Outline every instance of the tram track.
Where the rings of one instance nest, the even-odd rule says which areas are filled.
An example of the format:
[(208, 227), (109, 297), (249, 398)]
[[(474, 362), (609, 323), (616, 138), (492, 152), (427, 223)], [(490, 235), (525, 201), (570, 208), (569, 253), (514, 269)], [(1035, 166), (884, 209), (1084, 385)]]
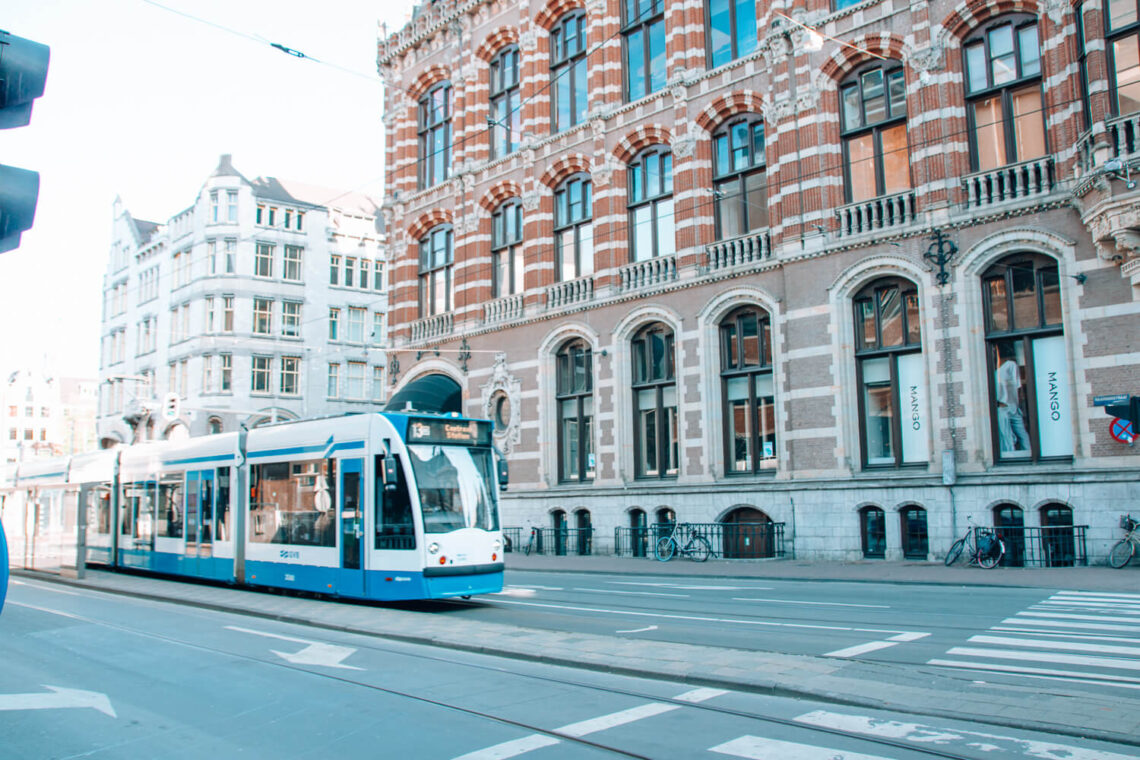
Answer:
[[(889, 738), (824, 726), (807, 726), (790, 718), (661, 696), (636, 689), (604, 685), (561, 676), (519, 672), (508, 667), (489, 664), (465, 662), (457, 658), (436, 654), (408, 652), (406, 647), (417, 645), (385, 646), (370, 640), (368, 635), (341, 631), (345, 635), (353, 636), (353, 648), (378, 655), (404, 658), (471, 670), (480, 670), (552, 686), (624, 697), (721, 716), (746, 719), (820, 735), (830, 736), (928, 757), (964, 760), (963, 754)], [(616, 757), (652, 758), (619, 746), (578, 736), (555, 729), (434, 698), (430, 695), (369, 682), (357, 676), (324, 671), (317, 666), (304, 666), (274, 658), (242, 653), (227, 647), (214, 646), (168, 634), (76, 613), (10, 600), (13, 605), (65, 617), (75, 621), (198, 651), (307, 675), (460, 713), (559, 741), (606, 752)], [(293, 627), (304, 627), (294, 623), (281, 623)], [(828, 703), (824, 698), (812, 701)]]

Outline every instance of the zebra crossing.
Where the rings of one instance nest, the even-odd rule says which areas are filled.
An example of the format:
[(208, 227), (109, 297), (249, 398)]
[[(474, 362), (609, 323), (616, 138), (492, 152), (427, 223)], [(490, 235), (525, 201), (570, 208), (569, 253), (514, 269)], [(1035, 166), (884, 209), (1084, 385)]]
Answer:
[(970, 637), (966, 646), (953, 646), (942, 657), (929, 660), (929, 665), (1106, 686), (1140, 691), (1140, 594), (1100, 592), (1061, 591), (992, 627), (985, 633)]

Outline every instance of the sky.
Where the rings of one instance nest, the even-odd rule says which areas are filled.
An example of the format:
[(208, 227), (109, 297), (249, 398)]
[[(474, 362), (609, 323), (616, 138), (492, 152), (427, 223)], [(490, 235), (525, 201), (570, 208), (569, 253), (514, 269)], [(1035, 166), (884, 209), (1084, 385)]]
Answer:
[[(135, 218), (162, 223), (191, 204), (222, 153), (232, 153), (234, 166), (247, 177), (272, 176), (340, 190), (357, 190), (380, 196), (383, 162), (382, 88), (376, 72), (377, 22), (396, 30), (410, 17), (411, 0), (64, 0), (9, 0), (0, 19), (0, 29), (52, 48), (45, 94), (34, 103), (30, 126), (0, 131), (0, 163), (40, 173), (40, 190), (34, 225), (14, 251), (0, 254), (0, 372), (28, 368), (58, 376), (97, 377), (102, 288), (109, 250), (115, 196)], [(276, 42), (320, 61), (295, 58), (269, 46)]]

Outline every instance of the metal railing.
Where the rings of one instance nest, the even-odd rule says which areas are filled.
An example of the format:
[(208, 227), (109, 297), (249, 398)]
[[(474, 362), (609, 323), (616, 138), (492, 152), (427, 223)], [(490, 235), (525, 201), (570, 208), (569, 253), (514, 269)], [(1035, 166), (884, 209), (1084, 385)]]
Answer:
[[(576, 555), (581, 556), (591, 556), (594, 552), (594, 528), (540, 528), (536, 530), (534, 543), (531, 547), (531, 554), (546, 554), (558, 556)], [(504, 552), (523, 553), (530, 540), (530, 529), (518, 527), (503, 528), (505, 543)]]
[(767, 229), (708, 244), (705, 249), (706, 255), (705, 270), (709, 272), (757, 263), (772, 258), (772, 253), (769, 233)]
[[(785, 523), (768, 522), (758, 523), (688, 523), (691, 529), (708, 540), (715, 556), (724, 559), (755, 559), (781, 557), (785, 556), (784, 541)], [(614, 552), (616, 556), (653, 557), (656, 540), (671, 533), (672, 523), (656, 523), (645, 527), (615, 527)]]
[(836, 212), (839, 237), (845, 237), (874, 232), (914, 223), (916, 211), (916, 195), (912, 189), (904, 192), (869, 199), (840, 207)]
[(1087, 525), (1076, 526), (994, 526), (995, 532), (1001, 537), (1006, 549), (1001, 565), (1011, 567), (1051, 567), (1088, 566), (1086, 542)]

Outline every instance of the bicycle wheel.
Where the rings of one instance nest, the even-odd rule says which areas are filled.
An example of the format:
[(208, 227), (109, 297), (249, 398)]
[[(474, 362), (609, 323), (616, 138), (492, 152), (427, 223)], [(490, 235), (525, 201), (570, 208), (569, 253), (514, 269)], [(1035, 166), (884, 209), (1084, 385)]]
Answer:
[(965, 540), (960, 538), (953, 543), (944, 560), (946, 566), (951, 566), (962, 554), (965, 544)]
[(671, 560), (676, 552), (677, 545), (672, 537), (663, 537), (656, 542), (655, 551), (656, 559), (663, 562)]
[(1109, 553), (1108, 562), (1111, 567), (1118, 569), (1125, 567), (1132, 560), (1135, 550), (1135, 546), (1131, 540), (1123, 539), (1116, 544)]
[(1005, 552), (1005, 547), (1001, 539), (995, 538), (997, 542), (997, 546), (996, 550), (991, 548), (991, 551), (986, 555), (979, 555), (978, 560), (978, 564), (985, 569), (991, 569), (997, 566), (1000, 562)]
[(702, 536), (696, 536), (690, 544), (689, 555), (695, 562), (705, 562), (711, 554), (711, 548), (707, 540)]

